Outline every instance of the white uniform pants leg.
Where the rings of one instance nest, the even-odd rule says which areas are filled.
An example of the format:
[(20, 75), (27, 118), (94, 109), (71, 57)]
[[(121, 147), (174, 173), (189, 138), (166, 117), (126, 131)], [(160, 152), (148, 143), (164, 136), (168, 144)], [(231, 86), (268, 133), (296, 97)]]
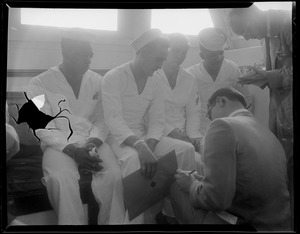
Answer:
[[(137, 152), (136, 150), (128, 146), (122, 145), (118, 145), (114, 142), (113, 144), (112, 142), (112, 147), (119, 161), (119, 164), (121, 168), (122, 176), (124, 178), (135, 171), (140, 169), (140, 164)], [(130, 221), (129, 222), (129, 217), (128, 210), (126, 210), (124, 224), (143, 224), (144, 222), (144, 213), (141, 214), (134, 219)]]
[[(166, 154), (175, 149), (175, 151), (177, 159), (178, 168), (184, 170), (192, 170), (196, 169), (195, 157), (195, 153), (194, 146), (191, 144), (187, 142), (167, 137), (163, 137), (157, 145), (154, 151), (155, 155), (162, 156)], [(162, 212), (166, 215), (171, 217), (175, 217), (169, 196), (167, 196), (164, 200), (163, 210)]]
[(110, 146), (106, 143), (103, 143), (98, 149), (99, 157), (104, 161), (100, 164), (104, 167), (100, 172), (93, 174), (92, 189), (96, 200), (101, 206), (98, 217), (98, 224), (123, 224), (125, 217), (125, 210), (123, 196), (123, 191), (122, 176), (120, 168), (116, 157)]
[(176, 156), (177, 160), (178, 168), (184, 170), (194, 170), (196, 169), (195, 160), (195, 151), (194, 146), (190, 143), (183, 141), (167, 137), (162, 137), (162, 138), (156, 146), (154, 153), (158, 156), (162, 156), (170, 152), (175, 149)]
[(82, 202), (80, 196), (79, 184), (78, 181), (80, 177), (75, 161), (67, 155), (52, 148), (48, 147), (45, 151), (43, 157), (43, 170), (44, 176), (42, 180), (47, 189), (49, 199), (52, 206), (57, 215), (58, 219), (58, 225), (83, 225), (87, 224), (87, 220), (85, 219), (84, 214)]

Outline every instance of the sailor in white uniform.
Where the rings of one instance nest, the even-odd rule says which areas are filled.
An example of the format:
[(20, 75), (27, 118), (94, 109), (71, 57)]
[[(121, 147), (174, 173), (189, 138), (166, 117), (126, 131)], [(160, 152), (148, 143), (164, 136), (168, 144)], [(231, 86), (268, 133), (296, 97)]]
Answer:
[(45, 129), (36, 129), (36, 135), (40, 138), (43, 152), (43, 170), (44, 176), (42, 180), (47, 189), (49, 199), (52, 206), (57, 215), (59, 225), (80, 225), (87, 224), (79, 191), (79, 168), (93, 173), (91, 187), (96, 200), (99, 204), (100, 211), (98, 217), (98, 224), (113, 224), (123, 222), (125, 212), (122, 197), (123, 188), (120, 182), (121, 173), (113, 151), (105, 141), (108, 131), (104, 121), (101, 90), (102, 76), (88, 69), (93, 55), (91, 44), (91, 39), (84, 31), (73, 29), (64, 31), (61, 42), (63, 62), (57, 66), (51, 68), (38, 76), (31, 79), (28, 86), (27, 94), (30, 99), (40, 95), (44, 95), (41, 111), (50, 116), (54, 116), (64, 109), (59, 116), (48, 124)]
[(252, 102), (252, 98), (247, 87), (248, 86), (243, 86), (237, 83), (237, 78), (242, 76), (238, 66), (234, 62), (224, 58), (224, 48), (228, 37), (225, 31), (219, 28), (205, 28), (199, 32), (199, 42), (201, 62), (188, 68), (187, 70), (194, 75), (197, 80), (199, 93), (201, 104), (201, 111), (200, 132), (204, 137), (209, 124), (211, 121), (206, 117), (207, 109), (207, 102), (212, 93), (221, 88), (227, 87), (231, 87), (235, 88), (244, 94), (248, 105)]
[[(167, 137), (163, 137), (163, 131), (165, 127), (165, 114), (163, 90), (157, 77), (153, 77), (153, 73), (161, 67), (163, 62), (167, 57), (169, 45), (168, 39), (163, 36), (159, 29), (152, 29), (140, 35), (132, 44), (136, 52), (135, 59), (109, 71), (104, 77), (102, 88), (102, 95), (105, 120), (110, 132), (107, 141), (112, 147), (119, 161), (123, 177), (124, 177), (141, 168), (142, 173), (147, 178), (151, 178), (155, 173), (158, 158), (175, 149), (178, 167), (187, 170), (191, 170), (195, 169), (195, 160), (194, 156), (195, 152), (193, 145), (187, 142)], [(130, 223), (144, 223), (144, 213), (133, 219)], [(127, 211), (124, 223), (129, 223)], [(149, 119), (148, 123), (145, 118)]]
[[(189, 40), (185, 35), (178, 33), (169, 34), (170, 48), (168, 56), (161, 69), (155, 72), (155, 76), (159, 77), (164, 88), (165, 100), (165, 111), (167, 126), (164, 132), (167, 136), (175, 127), (178, 131), (178, 138), (190, 142), (194, 145), (196, 151), (195, 156), (196, 160), (198, 159), (200, 166), (203, 165), (199, 154), (200, 150), (201, 135), (199, 130), (200, 126), (200, 116), (201, 104), (199, 99), (197, 82), (193, 75), (180, 66), (185, 59), (189, 48)], [(199, 173), (201, 173), (201, 168), (199, 167)]]

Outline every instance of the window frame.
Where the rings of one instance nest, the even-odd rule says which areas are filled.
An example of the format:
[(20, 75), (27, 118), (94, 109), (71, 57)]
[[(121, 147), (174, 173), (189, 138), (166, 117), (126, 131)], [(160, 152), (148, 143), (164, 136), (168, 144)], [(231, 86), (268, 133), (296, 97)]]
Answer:
[[(51, 28), (49, 27), (60, 28), (68, 28), (77, 27), (75, 26), (60, 26), (62, 27), (55, 25), (40, 25), (36, 24), (22, 23), (22, 10), (32, 9), (47, 10), (83, 10), (116, 10), (116, 29), (106, 29), (102, 28), (97, 29), (93, 28), (79, 27), (89, 30), (105, 31), (116, 32), (118, 31), (118, 17), (119, 19), (118, 9), (83, 9), (65, 8), (67, 9), (61, 8), (56, 8), (52, 9), (46, 8), (20, 8), (20, 24), (22, 25), (26, 25), (37, 26), (46, 27)], [(51, 13), (50, 11), (49, 13)]]

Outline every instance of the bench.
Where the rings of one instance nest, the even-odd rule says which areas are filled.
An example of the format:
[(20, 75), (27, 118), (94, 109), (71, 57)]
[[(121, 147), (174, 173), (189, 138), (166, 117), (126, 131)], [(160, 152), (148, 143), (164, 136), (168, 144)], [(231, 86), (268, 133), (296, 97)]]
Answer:
[[(24, 215), (48, 210), (52, 210), (52, 208), (48, 198), (46, 187), (42, 184), (41, 179), (43, 177), (42, 166), (42, 158), (43, 154), (40, 147), (40, 144), (34, 136), (32, 131), (25, 122), (19, 125), (17, 125), (11, 117), (9, 123), (14, 127), (20, 138), (20, 151), (7, 162), (7, 193), (8, 211), (11, 215), (16, 216)], [(81, 174), (81, 177), (79, 181), (80, 189), (80, 193), (83, 204), (87, 203), (88, 215), (88, 225), (97, 225), (99, 207), (93, 195), (91, 187), (91, 182), (92, 178), (91, 174)], [(24, 103), (27, 102), (23, 92), (7, 92), (7, 101), (9, 110), (9, 114), (13, 116), (17, 119), (18, 115), (16, 104), (21, 108)]]

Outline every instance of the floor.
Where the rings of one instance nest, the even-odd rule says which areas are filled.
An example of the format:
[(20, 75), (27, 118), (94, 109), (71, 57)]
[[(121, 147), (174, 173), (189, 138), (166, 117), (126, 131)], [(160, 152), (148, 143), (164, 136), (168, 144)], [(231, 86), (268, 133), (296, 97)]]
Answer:
[[(16, 219), (25, 225), (57, 225), (57, 217), (53, 210), (48, 210), (46, 211), (33, 213), (25, 215), (17, 216)], [(162, 205), (161, 203), (157, 203), (147, 211), (147, 215), (145, 217), (145, 224), (156, 224), (155, 218), (156, 214), (160, 212)], [(86, 220), (86, 224), (87, 222), (87, 204), (83, 204)], [(23, 225), (21, 224), (15, 224), (18, 225)]]
[[(53, 210), (49, 210), (47, 211), (39, 212), (26, 215), (17, 216), (16, 219), (25, 225), (57, 225), (57, 217)], [(86, 224), (87, 222), (87, 204), (84, 204), (83, 206), (86, 219)]]

